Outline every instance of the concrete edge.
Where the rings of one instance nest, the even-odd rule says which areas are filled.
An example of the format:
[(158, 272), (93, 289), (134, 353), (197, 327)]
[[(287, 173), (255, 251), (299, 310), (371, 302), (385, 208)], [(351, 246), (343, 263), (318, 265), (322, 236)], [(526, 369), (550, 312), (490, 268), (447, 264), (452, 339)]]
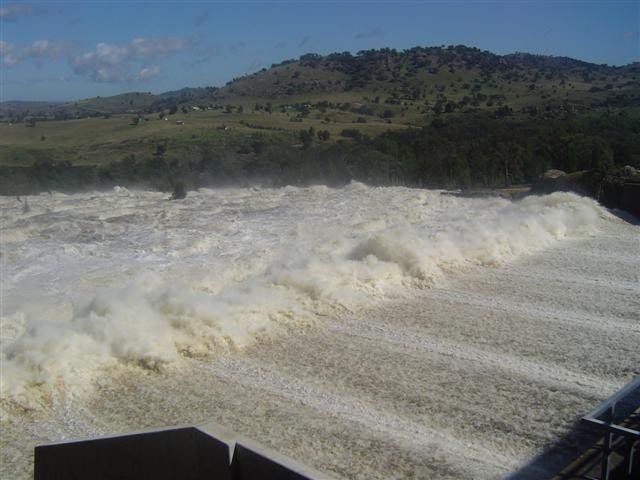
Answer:
[(236, 445), (240, 445), (245, 448), (265, 457), (300, 475), (315, 479), (334, 480), (325, 473), (319, 472), (312, 468), (275, 451), (268, 447), (243, 435), (237, 434), (225, 427), (215, 422), (207, 422), (209, 423), (197, 425), (196, 428), (207, 434), (212, 436), (228, 444), (230, 453), (230, 462), (232, 461)]
[(238, 436), (234, 432), (223, 426), (214, 422), (207, 422), (209, 423), (192, 426), (203, 433), (212, 437), (228, 445), (229, 458), (228, 460), (230, 466), (232, 461)]
[(273, 450), (256, 441), (247, 438), (239, 435), (236, 440), (236, 444), (242, 447), (266, 458), (290, 470), (300, 476), (315, 480), (335, 480), (324, 472), (320, 472), (302, 463)]
[(185, 424), (186, 425), (181, 425), (162, 427), (152, 427), (148, 429), (144, 429), (111, 434), (106, 434), (102, 435), (100, 434), (93, 436), (61, 440), (47, 443), (38, 444), (34, 447), (45, 447), (68, 444), (78, 443), (99, 440), (116, 439), (116, 438), (157, 433), (168, 431), (199, 428), (193, 425)]

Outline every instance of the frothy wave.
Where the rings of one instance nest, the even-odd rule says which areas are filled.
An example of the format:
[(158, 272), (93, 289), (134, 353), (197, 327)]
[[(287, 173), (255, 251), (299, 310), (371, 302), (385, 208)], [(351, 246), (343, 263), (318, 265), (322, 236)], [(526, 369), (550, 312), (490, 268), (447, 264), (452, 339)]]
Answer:
[[(24, 326), (4, 341), (2, 352), (2, 399), (30, 408), (45, 407), (58, 392), (71, 395), (88, 391), (101, 368), (124, 362), (155, 370), (181, 361), (186, 357), (210, 355), (221, 349), (242, 348), (264, 335), (271, 335), (281, 326), (313, 322), (317, 313), (332, 308), (358, 309), (408, 288), (433, 286), (450, 274), (473, 265), (496, 265), (542, 249), (559, 240), (594, 234), (610, 216), (592, 200), (564, 192), (512, 202), (502, 199), (462, 199), (428, 191), (399, 188), (370, 188), (360, 184), (337, 190), (318, 187), (304, 189), (200, 191), (183, 202), (166, 202), (155, 194), (120, 190), (110, 194), (42, 197), (31, 199), (32, 217), (26, 221), (15, 208), (2, 199), (2, 211), (13, 234), (2, 240), (2, 267), (14, 275), (2, 289), (7, 301), (2, 313), (6, 323), (19, 314), (27, 317)], [(73, 302), (73, 309), (49, 309), (42, 297)], [(22, 273), (29, 262), (42, 262), (32, 273)], [(37, 305), (23, 306), (27, 296)], [(9, 249), (20, 250), (10, 256)]]

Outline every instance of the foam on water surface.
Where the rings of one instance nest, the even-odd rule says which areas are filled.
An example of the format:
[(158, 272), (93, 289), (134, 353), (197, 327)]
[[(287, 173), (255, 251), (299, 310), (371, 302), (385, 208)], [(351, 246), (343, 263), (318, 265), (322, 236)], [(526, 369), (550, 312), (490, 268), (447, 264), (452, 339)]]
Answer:
[[(462, 382), (474, 392), (467, 409), (492, 422), (495, 415), (480, 404), (502, 392), (525, 402), (518, 381), (558, 391), (544, 402), (563, 415), (602, 397), (638, 372), (640, 243), (637, 228), (618, 219), (589, 199), (563, 193), (513, 202), (498, 198), (466, 199), (430, 191), (401, 188), (373, 188), (356, 183), (341, 189), (311, 188), (199, 190), (180, 202), (168, 202), (163, 194), (118, 188), (111, 192), (29, 197), (30, 212), (25, 213), (15, 198), (0, 198), (2, 291), (1, 318), (2, 377), (1, 406), (9, 440), (23, 445), (2, 456), (2, 472), (29, 471), (25, 447), (31, 441), (216, 419), (295, 456), (311, 448), (308, 441), (295, 446), (306, 427), (326, 449), (338, 423), (346, 421), (350, 428), (341, 441), (350, 453), (318, 452), (308, 461), (346, 477), (370, 478), (376, 461), (353, 442), (382, 442), (398, 455), (418, 455), (418, 463), (409, 460), (410, 470), (435, 468), (432, 478), (458, 478), (473, 470), (482, 479), (505, 473), (560, 430), (535, 419), (541, 431), (528, 440), (505, 427), (499, 427), (505, 440), (481, 449), (482, 437), (444, 419), (465, 411), (462, 397), (447, 411), (436, 400), (461, 395)], [(302, 425), (288, 437), (277, 425), (281, 408)], [(574, 339), (593, 348), (587, 362), (567, 341)], [(243, 419), (251, 400), (262, 414), (247, 424)], [(514, 423), (531, 425), (514, 414)]]

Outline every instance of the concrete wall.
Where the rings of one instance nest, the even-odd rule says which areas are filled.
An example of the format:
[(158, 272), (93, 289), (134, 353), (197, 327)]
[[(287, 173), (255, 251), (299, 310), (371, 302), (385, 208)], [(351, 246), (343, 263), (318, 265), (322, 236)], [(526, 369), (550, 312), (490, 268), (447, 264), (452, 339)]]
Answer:
[(34, 480), (88, 479), (139, 480), (146, 479), (164, 480), (175, 479), (196, 480), (213, 479), (230, 480), (229, 445), (193, 427), (176, 429), (40, 446), (35, 447)]
[(198, 427), (184, 427), (114, 436), (37, 446), (35, 450), (35, 480), (67, 480), (80, 479), (103, 480), (168, 480), (172, 479), (189, 480), (227, 480), (280, 479), (284, 480), (329, 479), (330, 477), (276, 453), (251, 440), (244, 439), (215, 424), (208, 424)]

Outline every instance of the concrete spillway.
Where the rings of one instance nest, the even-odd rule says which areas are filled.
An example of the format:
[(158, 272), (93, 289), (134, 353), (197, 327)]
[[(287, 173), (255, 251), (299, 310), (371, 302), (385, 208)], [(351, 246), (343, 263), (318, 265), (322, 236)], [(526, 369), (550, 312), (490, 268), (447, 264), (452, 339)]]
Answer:
[[(573, 196), (533, 199), (522, 205), (505, 201), (443, 198), (424, 191), (362, 189), (358, 191), (326, 190), (202, 193), (187, 199), (193, 203), (166, 206), (145, 194), (138, 198), (65, 198), (56, 214), (40, 212), (37, 200), (28, 201), (37, 217), (31, 225), (17, 217), (10, 232), (21, 255), (3, 257), (6, 269), (16, 273), (8, 292), (4, 318), (10, 371), (3, 372), (15, 395), (3, 397), (2, 476), (30, 478), (32, 447), (40, 443), (173, 425), (216, 422), (335, 478), (375, 478), (492, 479), (508, 475), (566, 432), (577, 419), (640, 373), (640, 244), (638, 227), (608, 214), (588, 200)], [(30, 285), (52, 290), (48, 313), (57, 328), (45, 330), (25, 317), (42, 318), (40, 311), (25, 313)], [(103, 292), (106, 287), (132, 279), (141, 268), (154, 273), (130, 288), (142, 301)], [(57, 300), (83, 294), (94, 292), (90, 304), (74, 310)], [(24, 232), (27, 227), (42, 236), (41, 243), (32, 245)], [(46, 269), (54, 260), (68, 266), (63, 270)], [(159, 222), (165, 230), (141, 228), (149, 222)], [(128, 264), (107, 255), (105, 251), (125, 256)], [(25, 257), (39, 262), (17, 269)], [(68, 246), (56, 250), (57, 238)]]

